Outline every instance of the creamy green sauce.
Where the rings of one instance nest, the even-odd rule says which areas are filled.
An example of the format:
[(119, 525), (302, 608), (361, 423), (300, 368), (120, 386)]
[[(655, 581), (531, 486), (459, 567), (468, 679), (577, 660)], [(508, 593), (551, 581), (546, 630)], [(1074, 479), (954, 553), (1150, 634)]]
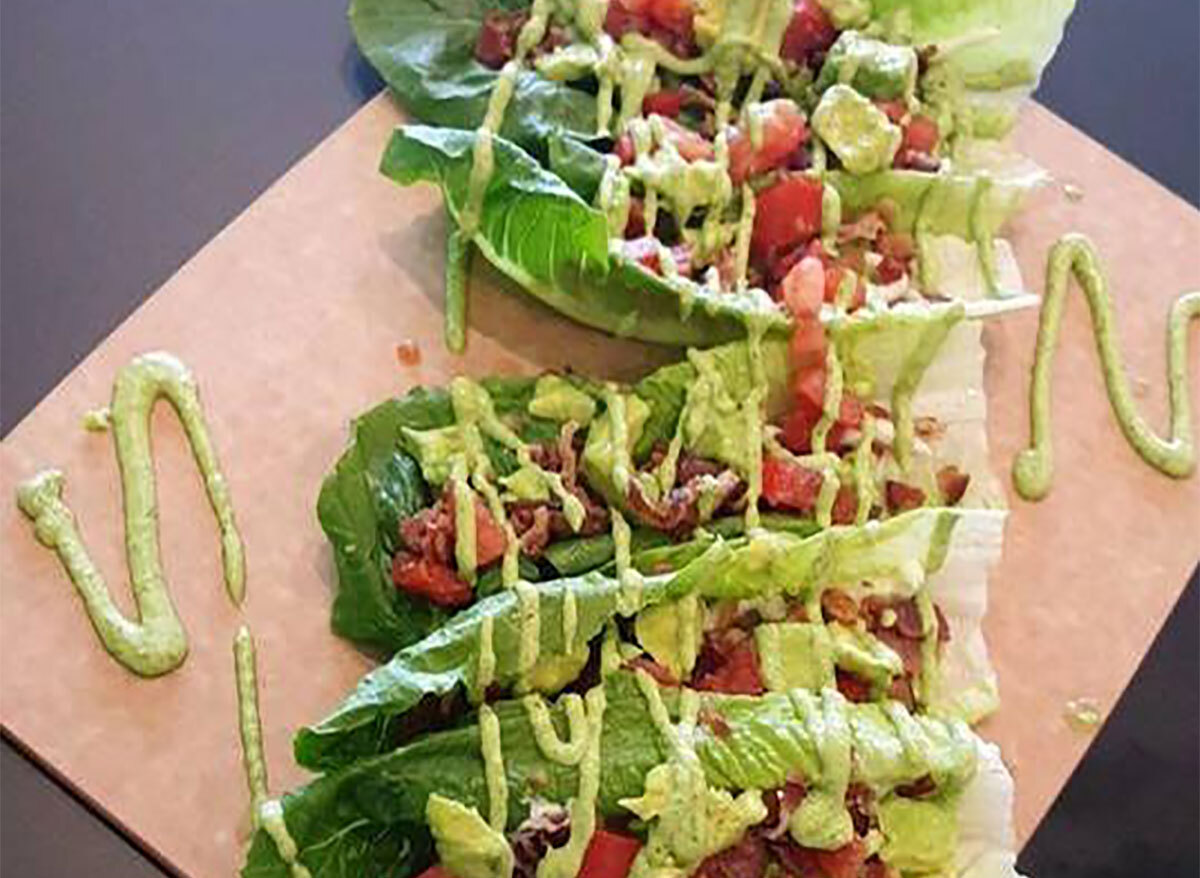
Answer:
[(854, 481), (857, 492), (857, 506), (854, 524), (861, 527), (868, 522), (872, 505), (876, 498), (873, 445), (875, 436), (875, 418), (869, 413), (865, 413), (862, 422), (860, 444), (854, 453), (853, 466)]
[(504, 766), (499, 722), (493, 710), (485, 704), (479, 708), (479, 725), (483, 760), (485, 765), (485, 775), (489, 804), (488, 824), (498, 832), (504, 833), (507, 824), (508, 804), (508, 785)]
[(1083, 235), (1069, 234), (1060, 239), (1051, 250), (1047, 267), (1045, 298), (1042, 306), (1030, 391), (1030, 446), (1018, 454), (1011, 473), (1016, 491), (1027, 500), (1041, 500), (1049, 491), (1053, 476), (1050, 399), (1053, 362), (1069, 281), (1073, 275), (1085, 296), (1090, 310), (1102, 371), (1110, 403), (1120, 427), (1130, 445), (1145, 462), (1166, 475), (1181, 479), (1192, 475), (1197, 461), (1192, 432), (1188, 372), (1188, 323), (1200, 314), (1200, 292), (1192, 292), (1178, 298), (1172, 305), (1167, 325), (1168, 393), (1170, 408), (1170, 438), (1158, 437), (1137, 410), (1117, 345), (1114, 310), (1093, 244)]
[(494, 649), (494, 617), (489, 615), (483, 618), (480, 625), (479, 644), (479, 654), (473, 691), (474, 700), (478, 703), (482, 703), (486, 695), (487, 690), (495, 680), (496, 668), (496, 657)]
[(105, 432), (111, 427), (111, 410), (107, 407), (103, 407), (86, 412), (82, 420), (82, 424), (85, 430), (92, 432)]
[(262, 808), (268, 797), (268, 780), (264, 752), (259, 708), (255, 644), (249, 629), (244, 625), (239, 628), (234, 643), (235, 676), (238, 700), (239, 726), (244, 766), (251, 803), (253, 820), (256, 827), (260, 824)]
[(260, 826), (273, 841), (280, 856), (288, 867), (293, 878), (312, 878), (312, 874), (299, 860), (299, 850), (286, 825), (283, 814), (282, 804), (277, 800), (271, 800), (264, 803), (259, 813)]
[(538, 660), (540, 645), (540, 608), (539, 595), (535, 586), (522, 580), (514, 586), (519, 608), (519, 634), (517, 664), (518, 678), (516, 688), (519, 692), (529, 691), (530, 679)]
[(601, 739), (606, 701), (604, 689), (601, 684), (586, 693), (586, 743), (579, 764), (579, 785), (577, 795), (571, 800), (570, 811), (571, 836), (563, 847), (550, 849), (538, 866), (537, 878), (575, 878), (579, 873), (588, 844), (596, 828), (596, 801), (599, 791), (601, 772)]
[(568, 723), (568, 741), (562, 741), (555, 730), (546, 703), (540, 695), (532, 694), (522, 699), (538, 746), (545, 756), (552, 761), (568, 766), (578, 764), (584, 756), (588, 741), (588, 720), (582, 697), (575, 694), (563, 695), (561, 702), (566, 712)]
[(1103, 715), (1099, 703), (1094, 698), (1083, 697), (1070, 700), (1065, 704), (1064, 716), (1069, 726), (1079, 731), (1090, 733), (1094, 732), (1102, 723)]
[(208, 433), (195, 379), (185, 365), (172, 355), (160, 352), (142, 355), (123, 368), (115, 381), (111, 407), (111, 421), (124, 498), (126, 552), (139, 621), (129, 621), (115, 604), (101, 574), (92, 561), (78, 531), (73, 514), (62, 498), (64, 476), (57, 469), (41, 472), (17, 487), (17, 506), (32, 520), (36, 539), (58, 555), (82, 600), (93, 626), (106, 650), (121, 664), (141, 676), (157, 676), (174, 670), (185, 660), (188, 649), (186, 633), (173, 605), (160, 559), (156, 488), (150, 437), (150, 412), (159, 398), (166, 397), (175, 408), (187, 436), (220, 529), (225, 583), (230, 600), (238, 606), (244, 597), (245, 572), (243, 548), (234, 518), (229, 492)]

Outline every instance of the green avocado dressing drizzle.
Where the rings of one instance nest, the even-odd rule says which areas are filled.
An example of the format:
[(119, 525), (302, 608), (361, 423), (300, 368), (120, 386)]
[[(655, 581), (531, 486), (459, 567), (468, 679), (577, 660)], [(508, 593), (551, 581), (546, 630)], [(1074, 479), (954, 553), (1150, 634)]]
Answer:
[(245, 579), (243, 550), (226, 485), (207, 429), (195, 379), (183, 363), (170, 354), (160, 352), (139, 356), (121, 370), (114, 385), (110, 417), (123, 490), (126, 552), (139, 621), (129, 621), (114, 603), (102, 576), (88, 554), (71, 511), (62, 498), (64, 475), (55, 469), (42, 472), (18, 486), (17, 503), (22, 512), (32, 520), (37, 541), (56, 552), (79, 593), (97, 635), (114, 659), (135, 673), (149, 677), (165, 674), (182, 665), (188, 650), (186, 633), (172, 602), (160, 560), (156, 490), (150, 436), (150, 413), (157, 399), (165, 396), (176, 410), (188, 439), (220, 529), (225, 583), (230, 600), (239, 606), (244, 596)]
[(253, 820), (256, 827), (261, 823), (260, 812), (268, 797), (268, 778), (263, 746), (257, 686), (257, 668), (255, 644), (249, 629), (244, 625), (238, 629), (233, 648), (235, 664), (235, 675), (239, 714), (239, 728), (243, 754), (243, 761), (251, 803)]
[(1187, 367), (1188, 323), (1200, 314), (1200, 291), (1180, 296), (1171, 307), (1167, 325), (1168, 391), (1170, 411), (1170, 439), (1159, 438), (1137, 411), (1115, 338), (1115, 315), (1095, 248), (1085, 236), (1069, 233), (1052, 247), (1047, 266), (1045, 298), (1041, 312), (1030, 391), (1030, 446), (1018, 454), (1011, 473), (1016, 491), (1027, 500), (1040, 500), (1048, 494), (1053, 476), (1050, 401), (1050, 378), (1069, 280), (1073, 274), (1086, 298), (1091, 313), (1099, 358), (1110, 403), (1122, 432), (1136, 453), (1148, 464), (1168, 476), (1181, 479), (1190, 476), (1196, 467), (1196, 456), (1192, 434)]
[(238, 704), (239, 726), (244, 768), (251, 799), (253, 828), (263, 830), (271, 839), (293, 878), (312, 878), (310, 871), (300, 862), (298, 846), (288, 830), (280, 801), (268, 799), (268, 779), (263, 745), (259, 707), (256, 651), (253, 637), (247, 626), (242, 625), (236, 635), (233, 646)]
[(504, 769), (501, 736), (499, 721), (492, 709), (486, 705), (481, 705), (479, 709), (479, 726), (483, 759), (485, 766), (485, 777), (488, 794), (489, 808), (488, 822), (492, 828), (501, 833), (505, 831), (507, 823), (508, 801), (508, 787), (506, 774)]

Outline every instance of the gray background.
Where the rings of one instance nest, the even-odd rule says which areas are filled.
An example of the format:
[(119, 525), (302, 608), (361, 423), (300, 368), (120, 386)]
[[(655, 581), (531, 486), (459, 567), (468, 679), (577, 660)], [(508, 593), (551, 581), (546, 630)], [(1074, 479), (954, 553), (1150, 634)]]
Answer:
[[(342, 3), (323, 0), (105, 0), (4, 0), (0, 17), (0, 432), (6, 433), (99, 341), (280, 174), (380, 88), (352, 46)], [(1200, 873), (1197, 827), (1200, 823), (1198, 588), (1195, 575), (1167, 626), (1071, 782), (1022, 855), (1022, 867), (1042, 876), (1113, 875), (1195, 876)], [(1187, 200), (1200, 204), (1200, 5), (1194, 0), (1082, 0), (1038, 95), (1043, 102)], [(164, 873), (6, 740), (0, 750), (0, 871), (15, 876), (156, 876)]]

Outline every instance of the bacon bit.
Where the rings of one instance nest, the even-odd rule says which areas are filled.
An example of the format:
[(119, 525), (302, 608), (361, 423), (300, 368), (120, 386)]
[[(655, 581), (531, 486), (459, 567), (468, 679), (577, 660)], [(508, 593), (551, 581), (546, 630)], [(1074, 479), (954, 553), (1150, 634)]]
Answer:
[(749, 638), (743, 638), (730, 650), (721, 654), (720, 663), (716, 669), (702, 676), (694, 682), (694, 688), (704, 691), (712, 691), (733, 694), (760, 695), (764, 690), (753, 640)]
[(900, 878), (900, 872), (882, 861), (878, 856), (874, 856), (864, 864), (863, 878)]
[[(532, 522), (519, 534), (520, 551), (530, 557), (539, 557), (544, 551), (550, 540), (550, 515), (549, 510), (545, 505), (532, 508)], [(516, 524), (514, 515), (514, 530), (516, 530)]]
[(419, 365), (421, 361), (421, 354), (419, 346), (417, 342), (411, 339), (409, 339), (397, 344), (395, 350), (397, 359), (401, 366), (408, 367), (413, 367)]
[(557, 449), (560, 462), (560, 474), (564, 487), (569, 491), (574, 492), (576, 488), (577, 460), (574, 443), (577, 426), (573, 421), (567, 421), (561, 428)]
[(801, 622), (809, 622), (809, 617), (807, 608), (802, 601), (796, 601), (788, 604), (786, 617), (788, 621)]
[(842, 847), (832, 851), (827, 851), (802, 847), (789, 840), (786, 844), (776, 844), (774, 849), (787, 873), (798, 878), (858, 878), (861, 869), (866, 857), (866, 848), (862, 840), (857, 838)]
[(902, 636), (910, 639), (919, 640), (923, 637), (924, 632), (921, 617), (915, 601), (910, 598), (892, 601), (890, 607), (896, 614), (895, 630)]
[(647, 655), (641, 655), (628, 660), (624, 663), (624, 667), (629, 670), (643, 670), (660, 685), (668, 687), (677, 687), (681, 684), (668, 669)]
[(893, 161), (893, 167), (897, 169), (905, 169), (928, 173), (936, 173), (940, 168), (940, 161), (937, 157), (912, 149), (899, 149)]
[(773, 840), (783, 839), (787, 836), (789, 818), (805, 797), (807, 793), (806, 785), (801, 780), (787, 780), (782, 788), (771, 790), (763, 790), (762, 799), (767, 811), (767, 815), (760, 825), (766, 838)]
[(885, 486), (885, 497), (888, 510), (894, 514), (910, 511), (919, 508), (924, 505), (926, 497), (924, 490), (893, 480), (887, 480)]
[(897, 786), (894, 791), (899, 796), (907, 798), (924, 798), (936, 792), (936, 784), (931, 776), (927, 774), (911, 783)]
[(940, 438), (946, 433), (946, 427), (937, 417), (923, 415), (914, 418), (914, 431), (916, 435), (924, 440), (935, 440)]
[(859, 619), (859, 610), (858, 605), (854, 598), (842, 590), (834, 588), (823, 591), (821, 595), (821, 605), (825, 622), (834, 621), (847, 626), (853, 626)]
[(768, 863), (768, 857), (765, 842), (759, 834), (751, 832), (744, 835), (738, 843), (704, 859), (693, 874), (693, 878), (762, 878), (766, 871)]
[(732, 730), (728, 723), (722, 715), (711, 707), (705, 705), (700, 708), (697, 715), (697, 721), (708, 729), (719, 739), (727, 738), (731, 734)]
[(905, 637), (892, 627), (873, 632), (877, 638), (901, 657), (906, 674), (916, 677), (920, 672), (922, 664), (922, 644), (920, 639)]
[(916, 709), (916, 700), (911, 681), (908, 676), (899, 676), (894, 678), (889, 688), (888, 693), (889, 698), (901, 702), (905, 707), (911, 711)]
[(851, 702), (860, 703), (870, 701), (871, 687), (869, 683), (853, 673), (839, 669), (835, 669), (836, 685), (839, 692)]
[(949, 465), (942, 468), (937, 472), (936, 477), (938, 488), (943, 500), (944, 505), (955, 506), (961, 501), (970, 483), (970, 475), (959, 470), (956, 466)]
[(646, 236), (647, 232), (645, 224), (644, 204), (642, 198), (630, 198), (627, 222), (623, 234), (626, 239), (637, 239)]
[(936, 620), (937, 632), (937, 639), (940, 645), (951, 641), (951, 630), (948, 622), (944, 615), (942, 610), (936, 602), (933, 606)]
[(861, 836), (867, 834), (871, 827), (871, 816), (873, 809), (874, 795), (870, 787), (857, 781), (848, 785), (844, 798), (844, 802), (854, 822), (856, 833)]

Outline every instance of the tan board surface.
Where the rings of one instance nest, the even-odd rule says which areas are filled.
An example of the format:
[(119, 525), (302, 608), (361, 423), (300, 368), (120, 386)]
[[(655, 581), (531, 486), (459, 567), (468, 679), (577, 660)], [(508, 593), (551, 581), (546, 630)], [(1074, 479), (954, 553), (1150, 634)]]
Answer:
[[(441, 345), (441, 210), (434, 190), (400, 190), (375, 174), (377, 158), (397, 111), (383, 97), (369, 104), (222, 232), (75, 370), (4, 442), (0, 454), (0, 497), (12, 498), (17, 481), (50, 464), (67, 472), (67, 497), (95, 559), (128, 609), (117, 471), (109, 437), (82, 431), (83, 412), (107, 402), (115, 371), (137, 353), (165, 347), (181, 356), (196, 371), (248, 551), (248, 597), (245, 613), (258, 639), (264, 720), (273, 791), (279, 792), (303, 780), (290, 758), (290, 732), (325, 713), (352, 685), (369, 663), (328, 632), (332, 565), (313, 510), (320, 481), (344, 444), (350, 416), (416, 383), (441, 383), (458, 368), (476, 374), (569, 365), (592, 374), (629, 379), (673, 355), (578, 328), (525, 298), (502, 290), (493, 272), (477, 271), (472, 293), (472, 334), (466, 359), (452, 358)], [(154, 415), (164, 565), (193, 646), (183, 669), (155, 682), (132, 677), (103, 653), (57, 560), (38, 545), (10, 498), (0, 501), (3, 570), (0, 588), (0, 718), (8, 730), (150, 847), (188, 875), (229, 875), (239, 864), (248, 815), (237, 740), (231, 644), (240, 617), (224, 597), (215, 524), (174, 414), (164, 405)], [(1064, 701), (1086, 694), (1111, 707), (1200, 557), (1200, 481), (1173, 483), (1139, 464), (1108, 415), (1082, 300), (1069, 306), (1056, 379), (1056, 429), (1060, 482), (1040, 507), (1014, 502), (1004, 561), (994, 577), (989, 634), (1005, 697), (1003, 711), (983, 728), (1004, 746), (1018, 777), (1018, 831), (1026, 838), (1089, 743), (1062, 722)], [(1154, 385), (1144, 404), (1162, 414), (1164, 319), (1169, 300), (1185, 288), (1200, 287), (1200, 215), (1040, 108), (1024, 118), (1017, 141), (1041, 164), (1086, 190), (1081, 204), (1048, 189), (1016, 224), (1014, 237), (1030, 285), (1040, 289), (1045, 246), (1061, 232), (1079, 228), (1095, 236), (1112, 267), (1124, 345), (1134, 371)], [(1024, 438), (1026, 383), (1037, 316), (1027, 315), (987, 330), (994, 465), (1005, 466)], [(410, 338), (421, 345), (421, 366), (400, 368), (394, 345)]]

